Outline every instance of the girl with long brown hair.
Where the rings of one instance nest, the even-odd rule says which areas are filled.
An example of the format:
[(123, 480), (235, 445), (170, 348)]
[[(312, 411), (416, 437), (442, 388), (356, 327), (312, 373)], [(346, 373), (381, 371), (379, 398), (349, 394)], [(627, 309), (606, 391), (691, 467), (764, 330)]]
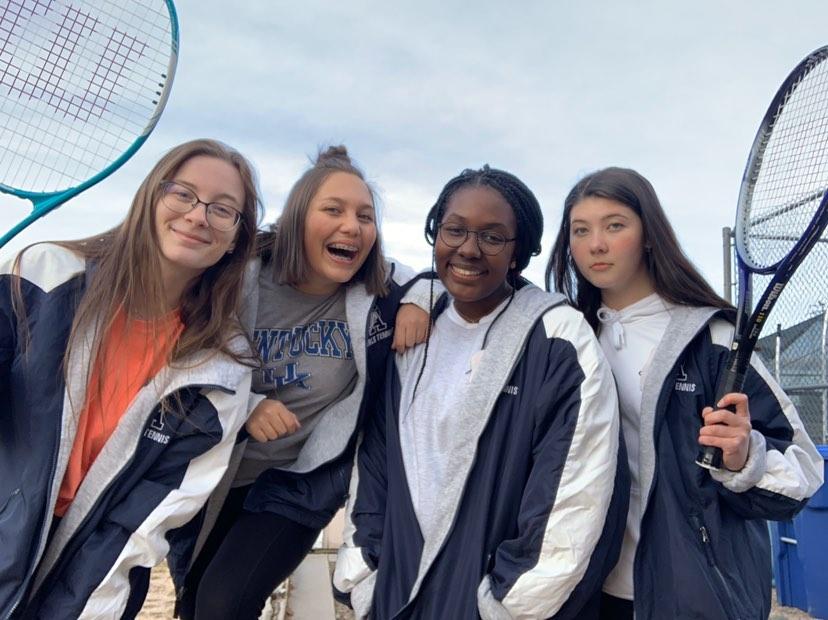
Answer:
[[(767, 618), (770, 609), (771, 565), (766, 519), (790, 520), (822, 483), (822, 458), (811, 443), (792, 404), (755, 356), (742, 393), (731, 393), (714, 403), (714, 391), (728, 355), (733, 332), (733, 308), (718, 296), (686, 257), (649, 181), (634, 170), (612, 167), (587, 175), (572, 188), (565, 201), (561, 226), (547, 266), (547, 286), (560, 290), (583, 312), (595, 331), (615, 375), (632, 480), (630, 503), (620, 560), (603, 584), (601, 618)], [(700, 445), (722, 448), (725, 468), (709, 472), (694, 463)]]
[(154, 167), (141, 184), (123, 223), (106, 233), (78, 241), (34, 244), (0, 268), (0, 540), (4, 540), (0, 563), (0, 618), (134, 617), (142, 605), (152, 567), (167, 554), (167, 533), (187, 522), (198, 511), (224, 473), (237, 433), (246, 418), (253, 352), (237, 318), (243, 272), (253, 250), (259, 206), (254, 172), (245, 157), (215, 140), (196, 140), (173, 148)]

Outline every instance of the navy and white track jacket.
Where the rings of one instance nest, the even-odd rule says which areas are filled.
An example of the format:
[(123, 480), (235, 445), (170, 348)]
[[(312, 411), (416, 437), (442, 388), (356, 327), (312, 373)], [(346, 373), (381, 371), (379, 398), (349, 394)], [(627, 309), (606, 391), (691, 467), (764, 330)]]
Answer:
[(468, 390), (469, 400), (456, 414), (462, 430), (453, 438), (452, 465), (463, 473), (457, 488), (444, 488), (434, 512), (438, 515), (437, 536), (424, 542), (409, 494), (400, 443), (399, 426), (400, 379), (391, 360), (383, 411), (370, 419), (358, 452), (358, 474), (352, 478), (344, 545), (339, 552), (333, 586), (341, 593), (348, 593), (358, 618), (388, 619), (505, 618), (578, 618), (583, 606), (595, 596), (618, 557), (626, 518), (629, 483), (613, 378), (593, 333), (581, 314), (562, 302), (563, 298), (525, 284), (494, 324)]
[[(357, 382), (350, 394), (327, 408), (322, 418), (307, 439), (296, 461), (290, 467), (268, 470), (262, 473), (252, 487), (245, 502), (245, 509), (256, 512), (273, 512), (313, 528), (323, 528), (343, 505), (347, 496), (357, 432), (368, 412), (375, 406), (376, 394), (383, 386), (387, 359), (391, 350), (396, 314), (400, 303), (414, 303), (427, 310), (429, 303), (429, 281), (416, 276), (414, 271), (397, 263), (387, 263), (389, 294), (383, 297), (372, 296), (360, 282), (346, 288), (346, 314), (357, 373)], [(203, 512), (173, 538), (168, 563), (180, 597), (187, 572), (200, 552), (230, 487), (245, 444), (240, 442), (224, 479)], [(260, 259), (251, 262), (245, 275), (245, 307), (242, 319), (252, 332), (258, 307), (258, 279)], [(263, 399), (263, 395), (251, 394), (249, 406), (250, 411)]]
[(687, 619), (730, 620), (767, 618), (770, 611), (771, 561), (766, 520), (791, 519), (822, 484), (823, 460), (807, 436), (793, 405), (755, 355), (743, 391), (748, 395), (752, 427), (748, 462), (740, 472), (710, 472), (695, 465), (702, 408), (714, 404), (716, 384), (729, 352), (733, 328), (715, 309), (678, 306), (671, 311), (671, 320), (650, 364), (643, 383), (640, 428), (640, 469), (642, 513), (641, 535), (634, 563), (635, 614), (638, 619)]
[[(52, 515), (75, 436), (79, 414), (85, 400), (86, 370), (90, 363), (89, 338), (79, 335), (87, 346), (75, 347), (64, 379), (63, 358), (76, 308), (86, 286), (87, 264), (70, 250), (44, 244), (29, 248), (22, 257), (20, 277), (12, 273), (12, 262), (0, 266), (0, 571), (0, 618), (132, 618), (138, 613), (148, 587), (149, 569), (167, 555), (167, 533), (187, 522), (199, 510), (223, 474), (236, 436), (246, 417), (251, 370), (215, 352), (203, 352), (172, 367), (164, 367), (135, 397), (84, 479), (71, 506), (58, 524)], [(19, 281), (25, 302), (30, 341), (25, 351), (20, 345), (15, 314), (11, 307), (11, 286)], [(158, 401), (166, 396), (174, 408), (162, 412)], [(242, 337), (233, 343), (243, 352), (249, 346)]]

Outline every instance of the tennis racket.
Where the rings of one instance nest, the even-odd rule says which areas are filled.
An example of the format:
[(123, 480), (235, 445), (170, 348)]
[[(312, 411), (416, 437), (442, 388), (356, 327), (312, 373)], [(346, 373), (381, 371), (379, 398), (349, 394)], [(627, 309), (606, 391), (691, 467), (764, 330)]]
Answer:
[(0, 5), (0, 191), (32, 201), (33, 211), (0, 239), (0, 247), (34, 221), (95, 184), (123, 165), (144, 143), (157, 122), (169, 95), (177, 62), (179, 34), (176, 11), (171, 0), (8, 0)]
[[(742, 390), (751, 355), (764, 324), (779, 296), (795, 271), (821, 236), (828, 223), (828, 68), (828, 45), (809, 54), (783, 82), (764, 117), (752, 146), (741, 184), (735, 228), (736, 253), (739, 272), (739, 303), (735, 332), (725, 371), (716, 386), (716, 402), (727, 393)], [(696, 463), (708, 469), (719, 469), (722, 465), (722, 452), (719, 448), (705, 447), (698, 455)], [(750, 316), (752, 292), (751, 279), (754, 274), (772, 276)]]

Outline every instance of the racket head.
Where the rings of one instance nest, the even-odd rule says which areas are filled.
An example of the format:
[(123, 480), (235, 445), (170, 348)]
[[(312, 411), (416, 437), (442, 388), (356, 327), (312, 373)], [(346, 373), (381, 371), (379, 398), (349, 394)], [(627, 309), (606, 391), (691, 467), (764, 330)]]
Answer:
[(125, 3), (108, 0), (27, 0), (9, 3), (0, 16), (0, 166), (0, 191), (54, 206), (105, 178), (134, 154), (154, 128), (167, 101), (177, 65), (179, 38), (178, 18), (172, 0), (131, 0)]
[(743, 176), (739, 196), (735, 229), (736, 250), (740, 265), (753, 272), (766, 274), (774, 271), (789, 257), (801, 251), (803, 243), (814, 243), (807, 233), (821, 224), (824, 229), (826, 203), (824, 199), (828, 185), (828, 45), (814, 51), (799, 63), (782, 84), (772, 101), (757, 131)]

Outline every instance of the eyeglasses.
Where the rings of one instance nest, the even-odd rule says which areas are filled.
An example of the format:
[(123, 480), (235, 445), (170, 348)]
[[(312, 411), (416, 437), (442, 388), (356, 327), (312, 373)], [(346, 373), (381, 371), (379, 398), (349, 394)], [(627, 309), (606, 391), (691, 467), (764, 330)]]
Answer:
[(466, 241), (469, 234), (475, 234), (479, 250), (485, 255), (492, 256), (499, 254), (508, 242), (516, 241), (517, 237), (509, 238), (498, 232), (487, 230), (480, 231), (470, 230), (457, 225), (449, 224), (439, 224), (439, 236), (443, 243), (452, 248), (460, 248)]
[(207, 222), (213, 228), (220, 231), (229, 231), (236, 227), (241, 218), (241, 214), (237, 209), (218, 202), (205, 203), (191, 189), (172, 181), (162, 181), (160, 185), (161, 189), (161, 200), (165, 207), (177, 213), (188, 213), (201, 204), (205, 205)]

